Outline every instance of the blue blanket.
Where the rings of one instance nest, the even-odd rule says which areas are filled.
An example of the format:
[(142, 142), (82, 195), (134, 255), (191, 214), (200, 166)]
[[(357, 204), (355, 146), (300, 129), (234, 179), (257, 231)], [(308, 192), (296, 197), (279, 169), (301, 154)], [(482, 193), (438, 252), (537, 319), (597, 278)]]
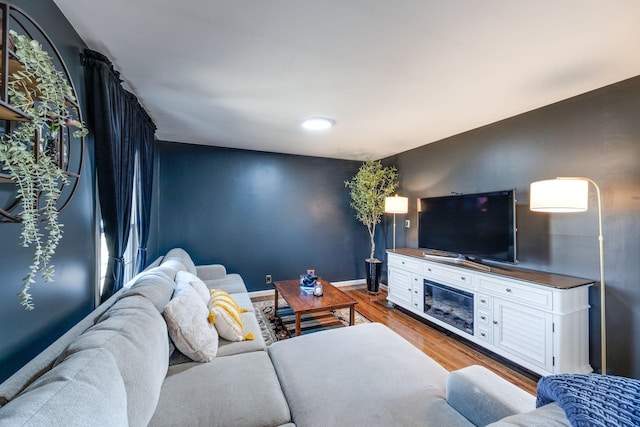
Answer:
[(571, 425), (575, 427), (590, 426), (613, 426), (640, 426), (640, 380), (614, 376), (606, 376), (595, 374), (564, 374), (542, 377), (537, 386), (537, 399), (536, 406), (539, 407), (555, 401), (562, 407)]

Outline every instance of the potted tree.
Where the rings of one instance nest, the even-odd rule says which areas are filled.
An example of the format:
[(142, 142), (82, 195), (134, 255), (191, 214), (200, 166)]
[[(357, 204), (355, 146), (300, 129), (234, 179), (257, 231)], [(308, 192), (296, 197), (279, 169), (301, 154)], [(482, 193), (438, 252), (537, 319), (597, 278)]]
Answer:
[(383, 167), (380, 161), (369, 160), (363, 163), (354, 177), (349, 181), (345, 181), (345, 186), (350, 189), (351, 202), (350, 206), (356, 210), (355, 218), (367, 228), (370, 238), (371, 251), (369, 258), (365, 259), (367, 288), (370, 293), (379, 293), (379, 283), (382, 261), (375, 257), (375, 236), (376, 226), (381, 220), (384, 210), (385, 198), (392, 195), (398, 186), (397, 171), (396, 167)]

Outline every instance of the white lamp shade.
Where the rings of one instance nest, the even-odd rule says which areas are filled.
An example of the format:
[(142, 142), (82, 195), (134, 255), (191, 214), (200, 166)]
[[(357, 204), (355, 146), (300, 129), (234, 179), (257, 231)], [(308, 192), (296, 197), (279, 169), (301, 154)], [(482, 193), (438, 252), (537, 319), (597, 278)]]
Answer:
[(539, 181), (531, 183), (530, 188), (530, 210), (542, 212), (580, 212), (588, 210), (588, 181), (579, 178), (573, 179), (556, 178), (556, 179)]
[(385, 198), (385, 212), (387, 213), (404, 214), (408, 212), (408, 198), (399, 196), (395, 195), (397, 196)]

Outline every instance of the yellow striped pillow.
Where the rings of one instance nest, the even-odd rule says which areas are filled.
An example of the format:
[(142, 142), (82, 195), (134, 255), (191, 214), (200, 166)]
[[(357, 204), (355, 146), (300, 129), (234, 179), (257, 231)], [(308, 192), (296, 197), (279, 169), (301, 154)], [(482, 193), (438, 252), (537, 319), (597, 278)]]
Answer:
[(219, 335), (223, 338), (229, 341), (237, 341), (250, 340), (254, 339), (253, 333), (244, 334), (240, 313), (248, 311), (246, 308), (242, 309), (238, 306), (237, 302), (225, 291), (214, 289), (210, 291), (211, 297), (209, 305), (210, 310), (209, 321), (214, 324)]

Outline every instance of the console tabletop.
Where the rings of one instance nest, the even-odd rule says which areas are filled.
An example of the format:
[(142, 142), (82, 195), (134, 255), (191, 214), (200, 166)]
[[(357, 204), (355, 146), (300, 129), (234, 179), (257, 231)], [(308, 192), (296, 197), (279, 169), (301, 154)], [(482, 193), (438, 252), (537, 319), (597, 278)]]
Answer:
[[(566, 289), (595, 284), (594, 280), (552, 273), (533, 270), (490, 263), (485, 263), (490, 269), (489, 273), (495, 275), (521, 280), (544, 286), (560, 289)], [(411, 257), (423, 260), (464, 268), (478, 272), (483, 271), (469, 265), (459, 262), (454, 259), (449, 260), (443, 257), (442, 258), (426, 257), (424, 255), (425, 250), (421, 249), (405, 248), (397, 248), (395, 251), (390, 249), (387, 252)]]

